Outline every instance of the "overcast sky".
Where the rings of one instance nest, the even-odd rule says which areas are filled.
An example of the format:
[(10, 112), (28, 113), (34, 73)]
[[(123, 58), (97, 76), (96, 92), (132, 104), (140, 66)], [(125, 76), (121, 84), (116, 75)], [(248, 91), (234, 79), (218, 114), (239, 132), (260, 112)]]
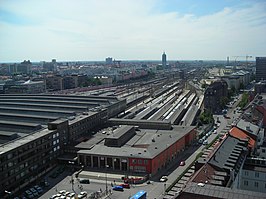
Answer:
[(29, 60), (36, 61), (49, 61), (54, 58), (59, 61), (72, 60), (103, 61), (107, 57), (112, 57), (118, 60), (160, 60), (162, 52), (165, 51), (169, 60), (194, 60), (198, 59), (225, 60), (227, 56), (244, 56), (248, 55), (257, 56), (266, 56), (266, 0), (260, 0), (0, 0), (0, 62)]

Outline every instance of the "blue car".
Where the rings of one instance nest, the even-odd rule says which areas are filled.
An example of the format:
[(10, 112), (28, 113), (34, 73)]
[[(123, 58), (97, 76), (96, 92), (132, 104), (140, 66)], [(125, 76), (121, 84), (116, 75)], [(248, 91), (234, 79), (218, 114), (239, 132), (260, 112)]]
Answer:
[(112, 189), (116, 191), (123, 191), (123, 187), (121, 186), (114, 186)]

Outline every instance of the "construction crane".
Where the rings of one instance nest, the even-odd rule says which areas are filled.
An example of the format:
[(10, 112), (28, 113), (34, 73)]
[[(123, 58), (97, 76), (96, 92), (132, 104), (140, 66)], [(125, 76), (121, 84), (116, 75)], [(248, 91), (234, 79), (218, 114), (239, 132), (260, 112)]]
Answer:
[(231, 57), (235, 58), (235, 68), (237, 64), (236, 65), (237, 59), (237, 58), (241, 58), (241, 57), (246, 59), (246, 70), (248, 67), (248, 59), (253, 57), (251, 55), (248, 55), (244, 56), (233, 56)]

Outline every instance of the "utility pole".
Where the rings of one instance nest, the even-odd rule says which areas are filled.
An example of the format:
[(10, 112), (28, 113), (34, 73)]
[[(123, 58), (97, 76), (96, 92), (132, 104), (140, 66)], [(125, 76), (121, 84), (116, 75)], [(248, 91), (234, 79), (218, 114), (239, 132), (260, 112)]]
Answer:
[(107, 179), (107, 170), (109, 166), (109, 165), (104, 166), (106, 167), (106, 171), (105, 175), (106, 181), (106, 196), (108, 194), (108, 190)]

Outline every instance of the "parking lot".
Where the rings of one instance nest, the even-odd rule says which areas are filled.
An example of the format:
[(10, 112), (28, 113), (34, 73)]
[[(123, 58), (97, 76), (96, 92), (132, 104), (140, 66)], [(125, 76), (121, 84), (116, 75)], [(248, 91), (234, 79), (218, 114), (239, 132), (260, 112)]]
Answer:
[[(122, 183), (122, 181), (116, 181), (112, 180), (112, 174), (107, 173), (106, 175), (107, 179), (102, 177), (98, 179), (89, 179), (89, 182), (80, 182), (80, 178), (75, 178), (75, 172), (70, 168), (66, 168), (65, 171), (53, 177), (53, 173), (59, 169), (57, 168), (48, 175), (45, 179), (49, 186), (43, 188), (43, 192), (31, 198), (50, 199), (74, 199), (75, 197), (82, 198), (89, 198), (93, 199), (100, 198), (105, 198), (109, 196), (108, 198), (115, 199), (124, 199), (129, 197), (133, 195), (140, 190), (151, 189), (155, 184), (146, 184), (146, 183), (139, 185), (130, 185), (130, 187), (123, 186), (123, 190), (113, 190), (113, 187)], [(29, 197), (24, 193), (25, 196)]]

